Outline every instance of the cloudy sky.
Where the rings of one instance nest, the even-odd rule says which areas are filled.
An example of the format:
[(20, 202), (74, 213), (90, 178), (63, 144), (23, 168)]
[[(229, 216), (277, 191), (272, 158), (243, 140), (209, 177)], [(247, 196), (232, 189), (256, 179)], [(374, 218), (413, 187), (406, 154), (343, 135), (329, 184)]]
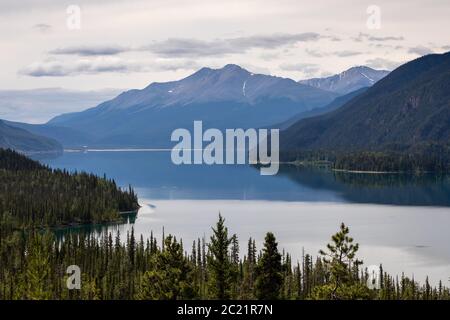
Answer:
[(402, 63), (428, 53), (449, 51), (450, 5), (449, 0), (381, 0), (311, 1), (289, 0), (129, 0), (125, 1), (113, 0), (0, 0), (0, 68), (0, 118), (37, 122), (42, 122), (59, 113), (84, 109), (113, 96), (124, 89), (146, 87), (150, 82), (175, 80), (188, 75), (203, 66), (218, 68), (228, 63), (239, 64), (251, 71), (299, 79), (325, 76), (340, 72), (352, 66), (363, 65), (390, 70)]

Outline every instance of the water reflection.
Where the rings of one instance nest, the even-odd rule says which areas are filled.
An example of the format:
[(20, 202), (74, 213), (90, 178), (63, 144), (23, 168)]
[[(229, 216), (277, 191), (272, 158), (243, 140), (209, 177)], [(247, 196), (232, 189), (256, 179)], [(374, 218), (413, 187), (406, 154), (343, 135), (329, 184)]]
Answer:
[(306, 186), (316, 190), (329, 190), (340, 196), (348, 202), (357, 203), (366, 203), (415, 206), (450, 206), (450, 179), (449, 175), (435, 174), (376, 174), (360, 173), (338, 172), (327, 169), (315, 169), (293, 166), (283, 166), (280, 174), (285, 176), (299, 185)]
[(227, 200), (265, 200), (288, 201), (365, 203), (417, 206), (450, 206), (450, 176), (427, 174), (420, 175), (406, 174), (369, 174), (336, 172), (326, 169), (282, 165), (277, 176), (261, 176), (258, 169), (247, 165), (183, 165), (179, 166), (172, 164), (169, 152), (127, 152), (78, 152), (64, 153), (61, 157), (40, 160), (53, 167), (75, 170), (83, 170), (101, 175), (105, 174), (123, 186), (130, 184), (135, 188), (141, 198), (156, 199), (185, 199), (208, 200), (220, 199)]

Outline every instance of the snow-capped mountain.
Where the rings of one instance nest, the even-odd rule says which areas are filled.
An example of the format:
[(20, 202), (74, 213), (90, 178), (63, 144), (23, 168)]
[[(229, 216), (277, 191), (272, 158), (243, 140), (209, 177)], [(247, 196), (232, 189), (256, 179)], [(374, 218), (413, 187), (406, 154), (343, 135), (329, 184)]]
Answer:
[(376, 70), (366, 66), (356, 66), (333, 76), (322, 78), (315, 78), (304, 80), (300, 80), (299, 83), (308, 85), (316, 88), (341, 94), (346, 94), (364, 87), (369, 87), (390, 73), (386, 70)]
[(158, 147), (170, 145), (170, 134), (174, 128), (190, 128), (194, 120), (202, 120), (205, 127), (224, 128), (240, 128), (259, 127), (281, 122), (300, 112), (309, 110), (326, 105), (339, 95), (338, 94), (298, 83), (290, 79), (252, 73), (236, 65), (231, 64), (219, 69), (204, 68), (181, 80), (162, 83), (153, 83), (141, 90), (129, 90), (112, 99), (86, 111), (58, 116), (50, 121), (48, 125), (69, 127), (90, 134), (93, 138), (93, 144), (100, 146), (143, 146)]

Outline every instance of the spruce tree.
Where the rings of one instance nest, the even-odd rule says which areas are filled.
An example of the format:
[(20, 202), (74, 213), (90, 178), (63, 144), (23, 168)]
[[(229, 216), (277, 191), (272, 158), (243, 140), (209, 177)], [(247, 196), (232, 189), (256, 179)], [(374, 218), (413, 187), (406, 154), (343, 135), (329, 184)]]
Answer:
[(229, 256), (229, 247), (233, 239), (228, 238), (228, 230), (225, 226), (223, 217), (219, 214), (219, 220), (217, 223), (215, 228), (212, 228), (213, 232), (208, 246), (210, 253), (208, 256), (208, 265), (210, 273), (209, 285), (209, 294), (211, 298), (221, 300), (230, 298), (230, 290), (231, 264)]
[(264, 246), (262, 255), (257, 265), (256, 272), (257, 275), (255, 284), (256, 298), (264, 300), (273, 300), (279, 298), (283, 279), (282, 278), (282, 270), (281, 255), (278, 250), (277, 246), (278, 246), (274, 235), (270, 232), (266, 234)]

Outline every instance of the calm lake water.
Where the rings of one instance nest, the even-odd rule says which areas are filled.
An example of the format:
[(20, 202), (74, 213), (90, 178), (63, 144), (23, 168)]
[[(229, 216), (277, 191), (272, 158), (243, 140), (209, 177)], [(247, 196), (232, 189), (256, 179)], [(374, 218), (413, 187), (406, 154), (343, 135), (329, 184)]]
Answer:
[(292, 253), (294, 258), (301, 258), (302, 250), (313, 255), (326, 245), (332, 233), (336, 232), (341, 221), (350, 226), (351, 233), (360, 245), (360, 254), (367, 266), (383, 263), (384, 269), (393, 274), (404, 273), (422, 281), (429, 275), (432, 283), (437, 283), (440, 278), (449, 286), (450, 268), (450, 180), (449, 176), (423, 175), (403, 175), (337, 173), (328, 170), (283, 166), (277, 176), (261, 176), (256, 168), (243, 165), (206, 166), (202, 165), (176, 166), (171, 163), (169, 152), (143, 151), (90, 151), (86, 153), (78, 152), (67, 152), (57, 158), (40, 160), (52, 167), (91, 172), (113, 178), (122, 186), (132, 185), (138, 193), (142, 207), (134, 221), (121, 225), (90, 228), (94, 232), (120, 230), (122, 235), (134, 228), (136, 234), (148, 237), (151, 231), (160, 238), (164, 226), (166, 234), (171, 233), (183, 238), (185, 249), (189, 252), (192, 241), (203, 236), (209, 237), (219, 212), (224, 216), (230, 232), (239, 234), (242, 251), (246, 252), (246, 241), (252, 236), (260, 245), (267, 231), (274, 232), (279, 242), (280, 247)]

